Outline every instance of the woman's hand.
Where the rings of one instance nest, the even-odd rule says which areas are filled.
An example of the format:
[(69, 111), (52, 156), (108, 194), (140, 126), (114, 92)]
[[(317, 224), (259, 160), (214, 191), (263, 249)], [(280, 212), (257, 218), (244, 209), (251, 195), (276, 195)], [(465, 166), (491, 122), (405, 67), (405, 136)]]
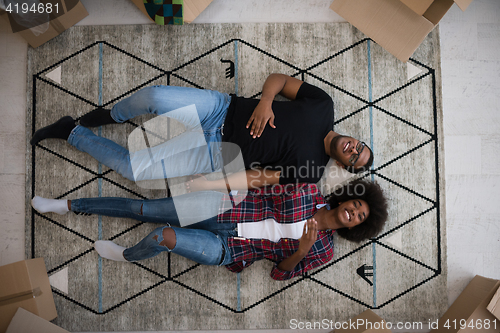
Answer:
[(191, 176), (189, 180), (185, 183), (186, 189), (188, 193), (199, 191), (210, 190), (211, 185), (211, 181), (207, 180), (207, 178), (200, 174), (196, 174), (198, 175)]
[(272, 100), (261, 99), (261, 100), (255, 109), (252, 115), (246, 125), (246, 128), (248, 128), (252, 125), (250, 133), (254, 138), (260, 137), (265, 128), (265, 126), (269, 120), (269, 125), (273, 128), (277, 128), (274, 124), (275, 115), (271, 107), (272, 103)]
[(309, 218), (304, 225), (303, 233), (301, 238), (300, 239), (298, 251), (299, 252), (305, 256), (313, 246), (317, 239), (317, 231), (318, 233), (317, 221), (313, 218)]

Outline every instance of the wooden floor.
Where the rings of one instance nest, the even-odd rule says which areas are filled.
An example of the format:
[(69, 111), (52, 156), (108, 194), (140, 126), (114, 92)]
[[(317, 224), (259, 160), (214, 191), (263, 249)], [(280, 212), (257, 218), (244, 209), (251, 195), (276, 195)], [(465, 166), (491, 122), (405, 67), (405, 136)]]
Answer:
[[(500, 114), (499, 110), (500, 72), (500, 0), (475, 0), (464, 13), (455, 4), (440, 23), (443, 87), (445, 154), (448, 279), (448, 295), (450, 305), (475, 274), (500, 279)], [(24, 217), (26, 135), (25, 126), (26, 100), (26, 75), (27, 43), (20, 37), (8, 32), (8, 24), (0, 18), (0, 243), (0, 266), (24, 259)], [(250, 1), (214, 0), (210, 6), (196, 19), (195, 23), (252, 22), (330, 22), (344, 20), (328, 9), (332, 0), (315, 0), (305, 7), (302, 0), (254, 0)], [(149, 21), (129, 0), (102, 1), (97, 0), (81, 0), (91, 15), (81, 21), (79, 25), (124, 24), (141, 24)]]

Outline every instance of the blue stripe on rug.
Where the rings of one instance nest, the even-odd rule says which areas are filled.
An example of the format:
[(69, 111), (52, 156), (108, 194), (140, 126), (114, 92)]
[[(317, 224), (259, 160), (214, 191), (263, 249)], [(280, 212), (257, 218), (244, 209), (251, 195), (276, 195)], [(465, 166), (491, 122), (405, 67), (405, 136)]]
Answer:
[[(102, 95), (103, 85), (103, 44), (99, 42), (99, 86), (98, 105), (101, 106), (103, 105), (103, 99)], [(98, 312), (102, 313), (103, 309), (102, 308), (102, 259), (99, 255), (98, 260)], [(102, 216), (98, 214), (98, 239), (102, 241)], [(102, 178), (98, 178), (98, 197), (102, 197)], [(98, 174), (101, 175), (102, 173), (102, 165), (99, 161), (98, 166)], [(98, 136), (102, 136), (102, 126), (99, 126), (98, 131)]]

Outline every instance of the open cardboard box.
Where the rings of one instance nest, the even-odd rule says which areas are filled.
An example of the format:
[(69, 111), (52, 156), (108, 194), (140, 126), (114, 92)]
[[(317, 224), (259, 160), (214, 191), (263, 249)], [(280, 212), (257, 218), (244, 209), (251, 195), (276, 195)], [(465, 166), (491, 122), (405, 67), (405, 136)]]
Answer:
[(20, 307), (47, 320), (52, 320), (56, 318), (57, 314), (52, 292), (43, 258), (38, 258), (14, 263), (0, 267), (0, 333), (4, 333), (19, 307)]
[(407, 61), (424, 39), (434, 28), (455, 2), (464, 11), (473, 0), (334, 0), (330, 7), (334, 11), (403, 62)]
[(487, 307), (487, 310), (491, 312), (496, 318), (500, 320), (500, 286), (491, 300)]
[(371, 310), (367, 310), (362, 313), (346, 322), (342, 323), (345, 327), (336, 329), (332, 332), (337, 333), (391, 333), (392, 331), (386, 327), (386, 322), (380, 317)]
[(47, 333), (69, 333), (69, 332), (30, 312), (25, 310), (19, 307), (15, 315), (7, 329), (6, 333), (22, 333), (26, 332)]
[[(183, 0), (183, 23), (190, 23), (203, 11), (204, 11), (213, 0)], [(149, 15), (146, 10), (144, 4), (144, 0), (131, 0), (153, 23), (154, 21)]]
[(40, 26), (44, 32), (40, 34), (37, 33), (35, 27), (31, 29), (27, 29), (21, 26), (11, 17), (7, 13), (2, 11), (0, 15), (9, 22), (14, 31), (20, 31), (16, 32), (23, 37), (33, 48), (37, 47), (57, 36), (89, 15), (87, 11), (79, 0), (59, 0), (56, 1), (62, 5), (57, 7), (64, 13), (55, 18), (51, 18), (47, 25)]
[(451, 306), (439, 320), (437, 329), (433, 326), (431, 332), (442, 333), (457, 333), (500, 332), (500, 319), (496, 318), (487, 308), (491, 301), (496, 302), (494, 296), (500, 285), (500, 280), (491, 279), (476, 275)]

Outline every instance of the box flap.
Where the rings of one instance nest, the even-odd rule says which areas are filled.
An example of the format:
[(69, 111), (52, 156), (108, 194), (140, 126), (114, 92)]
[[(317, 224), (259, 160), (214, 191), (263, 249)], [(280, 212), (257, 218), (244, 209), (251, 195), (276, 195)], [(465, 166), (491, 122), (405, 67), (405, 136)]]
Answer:
[(389, 333), (393, 332), (385, 327), (385, 321), (375, 313), (371, 310), (367, 310), (348, 321), (349, 327), (347, 328), (340, 328), (335, 330), (335, 333)]
[(69, 332), (53, 324), (48, 321), (41, 318), (22, 308), (19, 308), (7, 329), (6, 333), (30, 332), (45, 333), (69, 333)]
[(203, 11), (204, 11), (213, 0), (184, 0), (183, 3), (183, 17), (184, 23), (190, 23)]
[(72, 8), (67, 0), (66, 0), (66, 4), (67, 8), (70, 8), (66, 14), (62, 16), (60, 16), (57, 20), (62, 26), (64, 29), (58, 32), (60, 33), (69, 28), (73, 26), (73, 25), (89, 15), (83, 4), (79, 1), (75, 4), (71, 4)]
[(435, 25), (437, 25), (442, 18), (451, 7), (454, 4), (453, 0), (435, 0), (432, 4), (423, 15), (424, 17)]
[(34, 298), (24, 300), (14, 303), (12, 303), (0, 306), (0, 332), (5, 332), (8, 326), (15, 314), (17, 310), (21, 307), (24, 309), (33, 313), (37, 313), (38, 307)]
[(38, 310), (37, 315), (47, 320), (52, 320), (57, 317), (57, 313), (53, 296), (52, 291), (48, 277), (46, 267), (43, 258), (37, 258), (39, 259), (27, 260), (27, 266), (29, 271), (30, 279), (33, 285), (41, 289), (41, 295), (34, 298), (38, 306)]
[[(480, 307), (485, 312), (486, 305), (490, 300), (500, 284), (500, 281), (483, 277), (478, 275), (476, 275), (451, 306), (439, 320), (439, 328), (433, 330), (430, 332), (443, 332), (444, 328), (444, 324), (448, 321), (448, 323), (456, 319), (457, 323), (461, 319), (468, 320), (473, 315), (477, 317), (478, 313), (485, 314), (479, 309), (479, 312), (476, 312)], [(461, 332), (459, 324), (455, 329), (446, 330), (446, 332)]]
[(31, 283), (28, 273), (28, 268), (25, 260), (18, 262), (3, 266), (0, 267), (0, 281), (3, 281), (0, 285), (0, 300), (6, 300), (13, 297), (17, 297), (31, 293), (34, 287)]
[(428, 8), (430, 7), (434, 0), (399, 0), (402, 2), (416, 13), (420, 15), (423, 15)]
[(399, 0), (335, 0), (330, 7), (333, 10), (399, 59), (406, 62), (430, 31), (434, 28), (434, 24), (414, 12)]
[(465, 11), (472, 1), (473, 0), (454, 0), (454, 1), (462, 11)]
[(500, 319), (500, 289), (499, 287), (489, 303), (487, 307), (487, 310), (493, 314), (496, 318)]
[(71, 3), (65, 2), (65, 8), (71, 8), (68, 12), (61, 16), (56, 19), (50, 21), (50, 24), (47, 30), (42, 34), (36, 37), (29, 29), (18, 32), (34, 49), (60, 34), (62, 32), (75, 24), (84, 18), (89, 15), (82, 3), (79, 0), (77, 4), (74, 4), (74, 0), (70, 0)]

